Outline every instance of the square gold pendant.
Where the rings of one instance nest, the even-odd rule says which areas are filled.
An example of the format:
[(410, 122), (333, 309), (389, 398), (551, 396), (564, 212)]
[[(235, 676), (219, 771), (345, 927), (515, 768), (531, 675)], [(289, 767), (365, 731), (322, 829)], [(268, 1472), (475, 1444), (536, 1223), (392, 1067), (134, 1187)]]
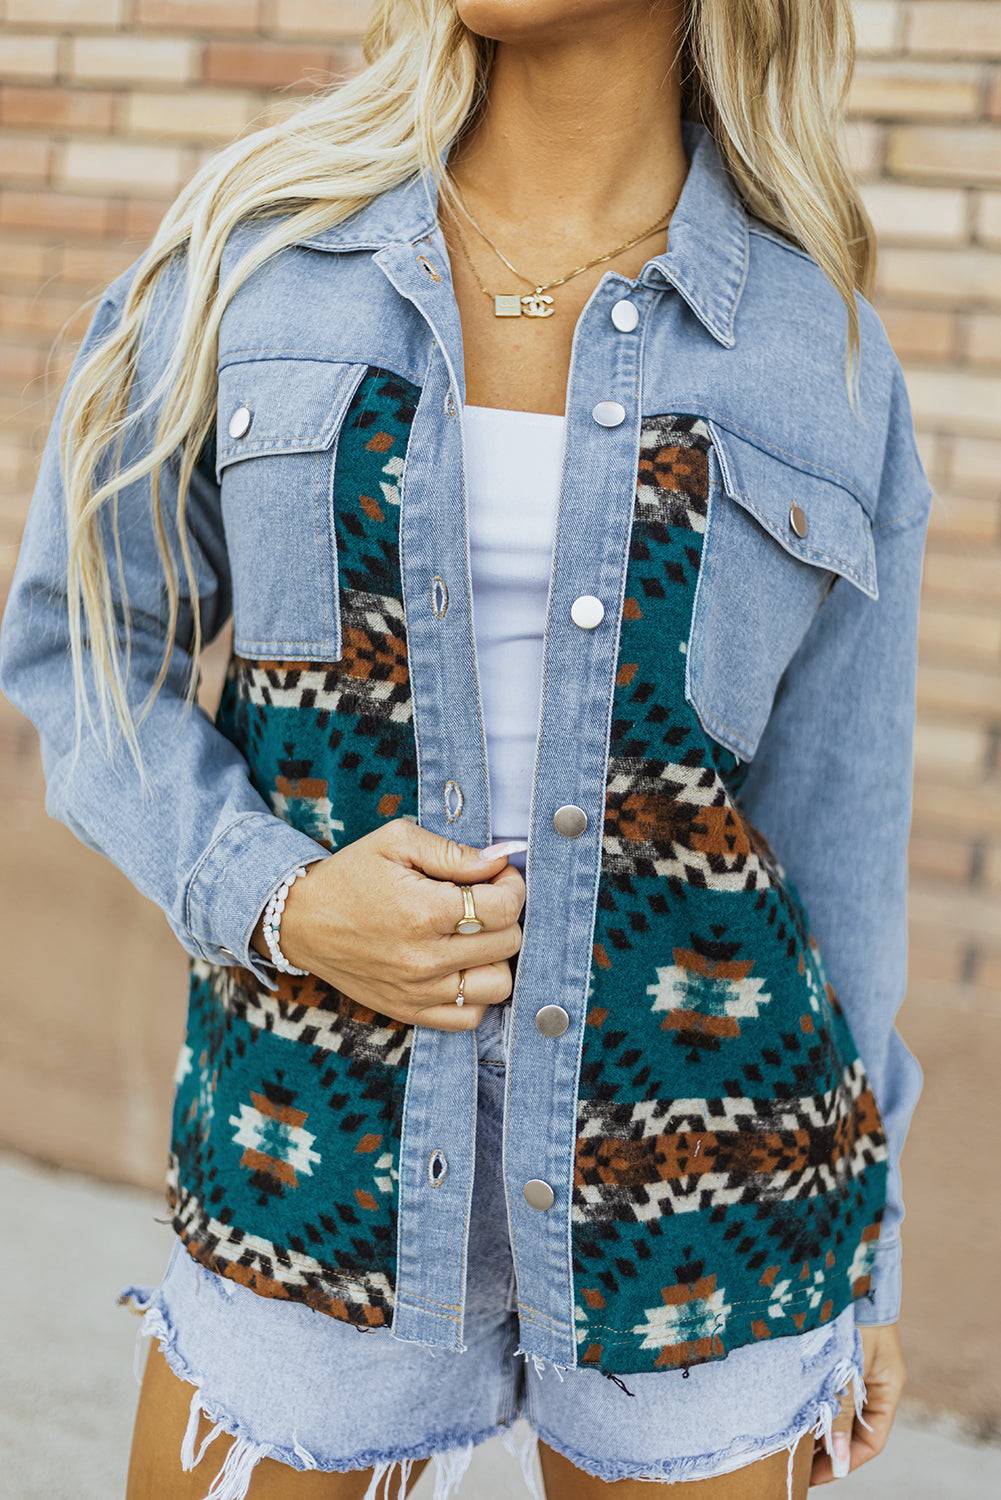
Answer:
[(521, 298), (519, 294), (499, 294), (494, 296), (495, 310), (495, 316), (505, 317), (522, 316)]

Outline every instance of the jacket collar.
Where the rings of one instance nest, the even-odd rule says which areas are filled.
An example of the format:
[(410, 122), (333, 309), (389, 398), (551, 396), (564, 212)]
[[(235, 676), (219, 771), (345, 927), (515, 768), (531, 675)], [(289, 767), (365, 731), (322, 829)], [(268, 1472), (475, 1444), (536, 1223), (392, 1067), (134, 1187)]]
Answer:
[[(683, 140), (690, 167), (670, 224), (668, 248), (647, 260), (638, 278), (643, 285), (656, 286), (659, 280), (674, 286), (709, 332), (724, 346), (733, 347), (736, 311), (748, 272), (748, 217), (709, 131), (701, 123), (687, 119), (682, 122)], [(415, 173), (375, 197), (348, 218), (298, 243), (325, 251), (351, 251), (383, 248), (391, 244), (413, 244), (437, 228), (437, 184), (429, 173)], [(446, 146), (440, 157), (444, 166), (450, 146)]]

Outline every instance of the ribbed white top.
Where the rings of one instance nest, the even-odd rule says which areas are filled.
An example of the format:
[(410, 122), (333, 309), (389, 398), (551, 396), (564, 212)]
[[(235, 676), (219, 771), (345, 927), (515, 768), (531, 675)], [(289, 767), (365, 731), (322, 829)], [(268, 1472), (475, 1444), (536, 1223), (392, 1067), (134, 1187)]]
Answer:
[(494, 840), (527, 838), (540, 702), (543, 643), (560, 484), (565, 423), (561, 415), (467, 405), (463, 409), (475, 632), (489, 763)]

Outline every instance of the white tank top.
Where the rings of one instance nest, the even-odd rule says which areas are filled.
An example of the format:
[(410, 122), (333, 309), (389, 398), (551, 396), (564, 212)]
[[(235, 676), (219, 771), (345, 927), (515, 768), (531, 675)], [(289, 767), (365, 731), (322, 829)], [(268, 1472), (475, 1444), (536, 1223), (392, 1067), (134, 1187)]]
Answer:
[(475, 632), (490, 777), (493, 840), (527, 838), (539, 717), (543, 643), (555, 533), (565, 425), (564, 416), (466, 405), (463, 412)]

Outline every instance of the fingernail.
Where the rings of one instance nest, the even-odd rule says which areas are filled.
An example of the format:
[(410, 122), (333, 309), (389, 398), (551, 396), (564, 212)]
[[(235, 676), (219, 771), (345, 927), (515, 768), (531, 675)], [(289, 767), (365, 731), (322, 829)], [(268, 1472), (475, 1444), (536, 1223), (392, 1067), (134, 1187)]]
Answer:
[(514, 853), (527, 851), (528, 847), (527, 841), (519, 840), (512, 840), (491, 844), (480, 851), (484, 857), (490, 859), (502, 856), (508, 856)]
[(834, 1478), (838, 1479), (849, 1476), (850, 1468), (850, 1440), (848, 1434), (843, 1431), (834, 1431), (832, 1438), (833, 1447), (832, 1462), (832, 1470)]

